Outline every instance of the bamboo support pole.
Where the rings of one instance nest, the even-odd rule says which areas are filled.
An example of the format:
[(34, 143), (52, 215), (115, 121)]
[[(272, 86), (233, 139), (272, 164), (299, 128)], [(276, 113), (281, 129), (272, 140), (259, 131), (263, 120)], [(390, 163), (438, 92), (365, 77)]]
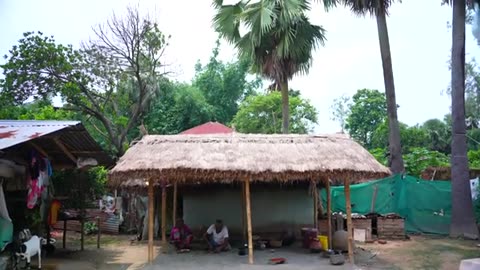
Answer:
[(100, 217), (97, 216), (96, 218), (97, 228), (97, 249), (100, 249), (100, 245), (101, 231), (101, 226)]
[(352, 212), (351, 206), (350, 187), (350, 181), (347, 179), (345, 179), (344, 188), (345, 194), (346, 208), (347, 222), (348, 242), (348, 250), (349, 260), (351, 264), (354, 264), (353, 242), (353, 235)]
[(313, 196), (313, 209), (314, 229), (315, 227), (318, 231), (318, 193), (317, 186), (316, 182), (313, 182), (312, 180)]
[(85, 227), (84, 229), (85, 222), (84, 217), (85, 219), (85, 214), (83, 213), (80, 221), (81, 225), (81, 241), (80, 239), (81, 245), (81, 251), (85, 250), (84, 249), (84, 243)]
[(153, 250), (153, 245), (154, 225), (154, 216), (155, 218), (154, 209), (154, 187), (153, 180), (149, 178), (148, 187), (148, 262), (151, 263), (153, 262), (154, 251)]
[(328, 229), (328, 243), (329, 249), (332, 249), (332, 235), (333, 237), (332, 228), (332, 221), (331, 202), (331, 198), (330, 183), (330, 179), (327, 179), (326, 184), (327, 204), (327, 219), (328, 225), (327, 223)]
[(241, 244), (245, 244), (245, 241), (247, 241), (246, 214), (246, 208), (245, 203), (246, 205), (245, 190), (245, 186), (243, 183), (241, 186), (241, 199), (242, 217), (242, 231), (243, 243)]
[(172, 222), (174, 227), (177, 219), (177, 183), (175, 180), (174, 184), (173, 197), (173, 211)]
[(251, 211), (251, 207), (250, 186), (250, 180), (248, 177), (245, 182), (245, 192), (246, 204), (245, 202), (246, 208), (247, 227), (248, 237), (248, 256), (249, 264), (253, 264), (254, 263), (253, 252), (253, 241), (252, 230)]
[(67, 221), (65, 218), (63, 226), (63, 242), (62, 240), (63, 249), (66, 249), (66, 242), (67, 226)]
[(167, 194), (165, 184), (162, 188), (162, 199), (161, 197), (162, 211), (161, 227), (162, 233), (162, 252), (166, 254), (167, 248), (166, 229), (166, 208), (167, 200), (166, 196)]

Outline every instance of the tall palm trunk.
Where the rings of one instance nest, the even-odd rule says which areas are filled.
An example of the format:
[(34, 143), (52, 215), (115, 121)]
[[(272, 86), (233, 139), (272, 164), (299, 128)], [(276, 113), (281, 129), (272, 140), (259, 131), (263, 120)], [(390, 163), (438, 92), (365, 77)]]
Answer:
[(282, 133), (284, 134), (288, 134), (289, 132), (289, 95), (288, 82), (287, 80), (285, 81), (280, 83), (281, 92), (282, 98)]
[(478, 229), (476, 226), (473, 209), (469, 179), (469, 172), (467, 154), (466, 125), (465, 120), (465, 35), (466, 5), (465, 0), (453, 0), (453, 7), (452, 30), (452, 80), (452, 142), (451, 146), (452, 150), (451, 164), (452, 188), (452, 215), (450, 229), (450, 236), (455, 237), (462, 236), (475, 239), (478, 238)]
[(392, 173), (396, 174), (404, 172), (404, 164), (402, 156), (402, 151), (400, 137), (400, 131), (397, 114), (397, 106), (395, 94), (394, 79), (388, 32), (386, 20), (386, 14), (383, 12), (379, 12), (376, 17), (379, 40), (382, 62), (387, 106), (387, 110), (389, 126), (389, 142), (390, 162), (389, 162)]

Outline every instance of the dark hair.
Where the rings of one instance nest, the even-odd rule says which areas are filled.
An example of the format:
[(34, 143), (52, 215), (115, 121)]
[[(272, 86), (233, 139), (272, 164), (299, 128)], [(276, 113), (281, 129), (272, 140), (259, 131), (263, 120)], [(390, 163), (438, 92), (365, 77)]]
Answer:
[(221, 224), (224, 222), (220, 219), (218, 219), (217, 218), (216, 223)]

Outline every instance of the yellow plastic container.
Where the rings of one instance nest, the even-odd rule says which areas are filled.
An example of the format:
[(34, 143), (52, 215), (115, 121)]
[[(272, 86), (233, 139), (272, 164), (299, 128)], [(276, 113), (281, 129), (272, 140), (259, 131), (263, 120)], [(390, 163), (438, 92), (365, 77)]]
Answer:
[(329, 249), (328, 244), (328, 236), (320, 235), (318, 237), (319, 242), (321, 243), (322, 249), (326, 251), (327, 250)]

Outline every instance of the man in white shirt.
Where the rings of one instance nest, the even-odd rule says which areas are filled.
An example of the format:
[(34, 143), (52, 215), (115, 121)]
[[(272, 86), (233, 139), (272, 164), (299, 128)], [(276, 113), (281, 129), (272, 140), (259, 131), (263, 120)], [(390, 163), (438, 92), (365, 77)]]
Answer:
[(217, 253), (223, 251), (227, 251), (231, 249), (231, 247), (228, 240), (229, 240), (228, 228), (223, 224), (222, 220), (218, 219), (215, 223), (210, 226), (204, 235), (204, 237), (207, 242), (209, 247), (209, 251)]

